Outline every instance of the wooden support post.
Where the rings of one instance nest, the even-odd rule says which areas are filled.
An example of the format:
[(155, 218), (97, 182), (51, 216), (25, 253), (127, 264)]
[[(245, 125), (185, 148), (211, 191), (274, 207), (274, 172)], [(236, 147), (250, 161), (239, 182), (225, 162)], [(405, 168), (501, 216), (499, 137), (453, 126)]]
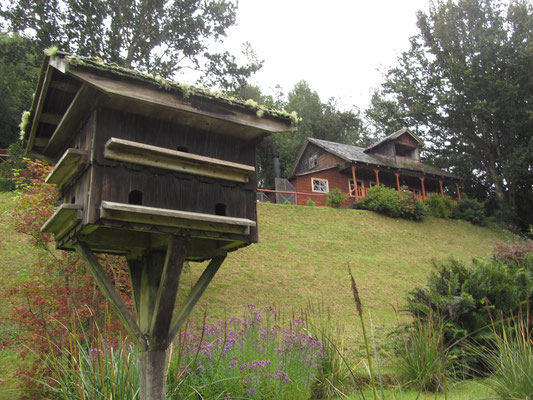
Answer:
[(354, 166), (352, 166), (352, 176), (354, 187), (354, 195), (356, 198), (356, 199), (360, 198), (358, 196), (357, 186), (356, 175), (356, 171), (355, 173), (356, 167)]
[(205, 290), (213, 278), (226, 257), (226, 255), (213, 258), (200, 277), (192, 289), (189, 295), (181, 307), (178, 313), (174, 315), (169, 333), (168, 340), (170, 342), (176, 337), (182, 325)]
[(379, 178), (379, 171), (380, 173), (379, 169), (374, 169), (376, 180), (376, 185), (378, 186), (380, 185)]
[(420, 177), (421, 185), (422, 195), (422, 199), (424, 200), (426, 196), (424, 181), (424, 177)]
[(443, 189), (443, 181), (441, 180), (439, 180), (440, 190), (441, 196), (444, 196)]
[(95, 281), (102, 292), (132, 338), (141, 349), (147, 349), (147, 342), (142, 332), (120, 297), (116, 291), (114, 286), (102, 268), (98, 260), (86, 244), (82, 242), (78, 242), (74, 246), (78, 254), (85, 262)]
[(459, 185), (460, 184), (456, 183), (456, 187), (457, 191), (458, 200), (461, 200), (461, 195), (459, 187)]
[(402, 191), (401, 190), (399, 176), (400, 178), (400, 174), (399, 173), (395, 173), (396, 178), (397, 188), (398, 192)]

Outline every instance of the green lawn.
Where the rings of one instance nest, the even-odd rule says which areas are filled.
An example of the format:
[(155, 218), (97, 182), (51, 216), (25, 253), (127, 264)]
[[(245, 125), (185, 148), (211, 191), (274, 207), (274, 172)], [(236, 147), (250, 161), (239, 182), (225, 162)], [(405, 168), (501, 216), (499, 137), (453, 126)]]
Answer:
[[(368, 211), (268, 204), (260, 203), (258, 207), (260, 242), (230, 254), (199, 304), (193, 316), (198, 316), (206, 307), (210, 320), (240, 314), (245, 306), (252, 303), (259, 307), (274, 306), (288, 319), (309, 302), (323, 302), (330, 310), (333, 319), (345, 327), (345, 342), (349, 359), (357, 360), (360, 356), (360, 331), (351, 294), (347, 268), (351, 268), (357, 283), (365, 311), (371, 313), (378, 346), (387, 349), (388, 340), (387, 333), (397, 325), (393, 307), (401, 306), (406, 292), (425, 283), (433, 260), (445, 260), (452, 256), (468, 261), (475, 257), (489, 256), (496, 243), (513, 240), (509, 233), (474, 226), (467, 222), (429, 218), (420, 223), (389, 218)], [(14, 205), (10, 194), (0, 193), (0, 268), (2, 272), (0, 286), (23, 282), (36, 254), (25, 237), (16, 233), (6, 225), (7, 215)], [(13, 371), (19, 361), (11, 350), (0, 351), (0, 366), (3, 370), (0, 380), (0, 399), (14, 399), (12, 393), (2, 397), (2, 391), (14, 387)], [(203, 268), (193, 262), (181, 282), (180, 300), (184, 298)], [(10, 299), (0, 297), (0, 317), (4, 331), (0, 330), (0, 336), (9, 330)], [(418, 397), (425, 400), (436, 397)], [(459, 394), (462, 389), (453, 389)]]

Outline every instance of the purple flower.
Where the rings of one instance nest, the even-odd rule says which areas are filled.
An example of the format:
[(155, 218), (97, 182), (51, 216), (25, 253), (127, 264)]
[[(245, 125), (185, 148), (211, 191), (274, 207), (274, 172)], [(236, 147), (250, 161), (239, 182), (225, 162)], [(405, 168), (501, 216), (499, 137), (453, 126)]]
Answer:
[(249, 395), (250, 394), (254, 394), (256, 393), (256, 389), (252, 387), (251, 386), (248, 390)]

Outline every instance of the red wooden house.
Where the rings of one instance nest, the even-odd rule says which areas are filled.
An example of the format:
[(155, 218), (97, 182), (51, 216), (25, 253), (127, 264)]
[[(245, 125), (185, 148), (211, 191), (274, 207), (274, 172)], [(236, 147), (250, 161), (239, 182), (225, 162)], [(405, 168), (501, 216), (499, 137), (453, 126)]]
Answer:
[(296, 193), (296, 204), (305, 205), (310, 197), (317, 205), (325, 205), (327, 193), (334, 188), (338, 188), (349, 195), (345, 205), (349, 205), (359, 198), (366, 196), (370, 188), (375, 185), (383, 185), (398, 189), (405, 187), (416, 194), (422, 200), (434, 193), (438, 194), (453, 193), (460, 199), (459, 178), (452, 174), (439, 168), (422, 163), (420, 159), (420, 149), (423, 145), (423, 141), (408, 129), (404, 128), (388, 136), (368, 148), (364, 148), (311, 138), (307, 139), (299, 154), (289, 177)]

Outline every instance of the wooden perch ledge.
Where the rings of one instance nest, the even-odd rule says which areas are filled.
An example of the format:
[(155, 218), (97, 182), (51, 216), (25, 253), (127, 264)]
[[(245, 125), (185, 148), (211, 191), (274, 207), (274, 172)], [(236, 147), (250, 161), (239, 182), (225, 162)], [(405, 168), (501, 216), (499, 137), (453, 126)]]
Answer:
[(255, 167), (246, 165), (169, 149), (117, 138), (111, 138), (106, 144), (104, 154), (106, 158), (126, 162), (153, 167), (210, 177), (244, 183), (248, 182), (249, 175), (255, 171)]

